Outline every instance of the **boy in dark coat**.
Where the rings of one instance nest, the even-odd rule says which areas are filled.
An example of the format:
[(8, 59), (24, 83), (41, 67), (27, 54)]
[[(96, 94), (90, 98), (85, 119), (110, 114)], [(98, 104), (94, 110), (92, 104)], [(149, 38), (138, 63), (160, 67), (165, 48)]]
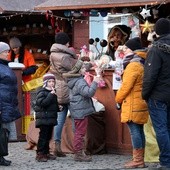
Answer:
[(36, 160), (40, 162), (47, 162), (48, 159), (54, 160), (56, 157), (53, 155), (49, 153), (49, 142), (52, 137), (53, 128), (56, 124), (57, 126), (57, 113), (59, 110), (58, 104), (57, 97), (54, 87), (55, 87), (55, 77), (53, 74), (49, 73), (48, 73), (43, 76), (43, 83), (44, 83), (43, 87), (38, 90), (35, 104), (34, 109), (36, 113), (36, 128), (40, 128), (39, 137), (37, 147), (37, 151)]

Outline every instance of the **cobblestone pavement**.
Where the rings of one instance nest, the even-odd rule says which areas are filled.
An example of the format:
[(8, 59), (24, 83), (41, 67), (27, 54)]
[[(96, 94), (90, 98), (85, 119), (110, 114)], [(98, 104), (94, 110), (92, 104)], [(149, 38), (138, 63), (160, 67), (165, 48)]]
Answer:
[[(35, 151), (31, 150), (25, 150), (24, 148), (26, 144), (26, 142), (16, 142), (12, 143), (9, 143), (9, 155), (4, 158), (11, 160), (12, 162), (11, 166), (8, 167), (0, 166), (0, 170), (90, 170), (99, 169), (106, 170), (113, 169), (111, 170), (124, 169), (122, 168), (125, 162), (129, 160), (132, 156), (122, 155), (109, 154), (99, 155), (93, 155), (92, 158), (93, 158), (92, 162), (88, 163), (82, 162), (75, 162), (73, 159), (73, 154), (67, 154), (67, 157), (63, 158), (59, 158), (59, 157), (55, 160), (51, 160), (47, 162), (37, 162), (35, 159)], [(146, 170), (149, 168), (142, 168), (144, 169), (139, 169), (142, 170)]]

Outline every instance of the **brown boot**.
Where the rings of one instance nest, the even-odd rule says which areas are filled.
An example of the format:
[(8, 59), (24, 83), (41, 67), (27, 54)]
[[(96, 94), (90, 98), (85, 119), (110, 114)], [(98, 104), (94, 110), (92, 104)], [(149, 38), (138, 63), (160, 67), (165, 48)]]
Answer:
[(46, 154), (38, 153), (37, 152), (36, 159), (38, 162), (47, 162), (48, 159)]
[(61, 149), (61, 143), (59, 142), (55, 142), (55, 149), (54, 154), (59, 157), (66, 157), (66, 154), (63, 153)]
[(82, 150), (77, 152), (76, 151), (74, 158), (75, 161), (82, 162), (88, 162), (92, 161), (92, 157), (90, 155), (86, 155)]
[(47, 154), (47, 159), (50, 160), (55, 160), (56, 158), (56, 156), (51, 154)]
[(145, 167), (144, 160), (144, 149), (143, 148), (141, 149), (134, 149), (133, 152), (133, 159), (129, 162), (124, 165), (125, 168), (127, 169), (140, 168), (144, 168)]

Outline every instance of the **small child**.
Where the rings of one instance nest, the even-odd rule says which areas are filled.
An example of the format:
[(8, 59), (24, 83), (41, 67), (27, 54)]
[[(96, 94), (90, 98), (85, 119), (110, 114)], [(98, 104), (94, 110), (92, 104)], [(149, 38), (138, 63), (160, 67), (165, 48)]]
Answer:
[(43, 87), (38, 90), (36, 96), (36, 100), (35, 104), (34, 109), (36, 113), (36, 123), (35, 121), (36, 128), (38, 128), (40, 129), (38, 142), (37, 146), (37, 150), (36, 159), (38, 162), (47, 162), (47, 160), (55, 160), (56, 158), (57, 157), (49, 153), (49, 144), (51, 137), (52, 139), (53, 128), (56, 124), (57, 126), (57, 113), (59, 110), (58, 102), (57, 100), (57, 96), (54, 88), (55, 86), (55, 77), (54, 75), (50, 73), (46, 73), (43, 77)]
[(92, 160), (91, 156), (85, 154), (84, 150), (84, 139), (87, 131), (88, 121), (88, 116), (96, 112), (95, 111), (92, 101), (91, 97), (93, 97), (97, 89), (100, 78), (96, 76), (95, 75), (92, 84), (89, 86), (84, 78), (85, 71), (89, 71), (85, 68), (87, 68), (85, 64), (82, 65), (79, 70), (77, 68), (77, 73), (70, 71), (70, 75), (69, 72), (64, 76), (67, 78), (68, 86), (70, 90), (70, 105), (69, 109), (71, 114), (71, 116), (74, 120), (75, 131), (74, 132), (74, 140), (73, 144), (75, 155), (74, 160), (77, 161), (83, 161), (88, 162)]

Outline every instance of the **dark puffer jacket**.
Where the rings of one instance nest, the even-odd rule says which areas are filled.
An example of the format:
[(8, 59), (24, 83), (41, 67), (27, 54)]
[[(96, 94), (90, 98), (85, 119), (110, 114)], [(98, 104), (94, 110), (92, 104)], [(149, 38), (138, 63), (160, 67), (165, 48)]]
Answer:
[(34, 109), (36, 113), (36, 126), (37, 128), (43, 125), (57, 125), (57, 113), (59, 110), (57, 99), (57, 96), (55, 94), (49, 93), (52, 91), (45, 89), (47, 88), (42, 88), (37, 91), (36, 101), (35, 104)]
[(148, 53), (147, 56), (145, 63), (144, 72), (144, 77), (143, 84), (142, 95), (143, 99), (148, 100), (148, 98), (150, 98), (166, 102), (170, 102), (170, 34), (166, 35), (164, 35), (156, 39)]
[(5, 123), (11, 122), (21, 117), (21, 115), (18, 108), (18, 104), (17, 93), (18, 93), (17, 88), (17, 80), (15, 75), (11, 68), (9, 68), (8, 63), (8, 61), (0, 59), (0, 115), (2, 119), (2, 122)]

